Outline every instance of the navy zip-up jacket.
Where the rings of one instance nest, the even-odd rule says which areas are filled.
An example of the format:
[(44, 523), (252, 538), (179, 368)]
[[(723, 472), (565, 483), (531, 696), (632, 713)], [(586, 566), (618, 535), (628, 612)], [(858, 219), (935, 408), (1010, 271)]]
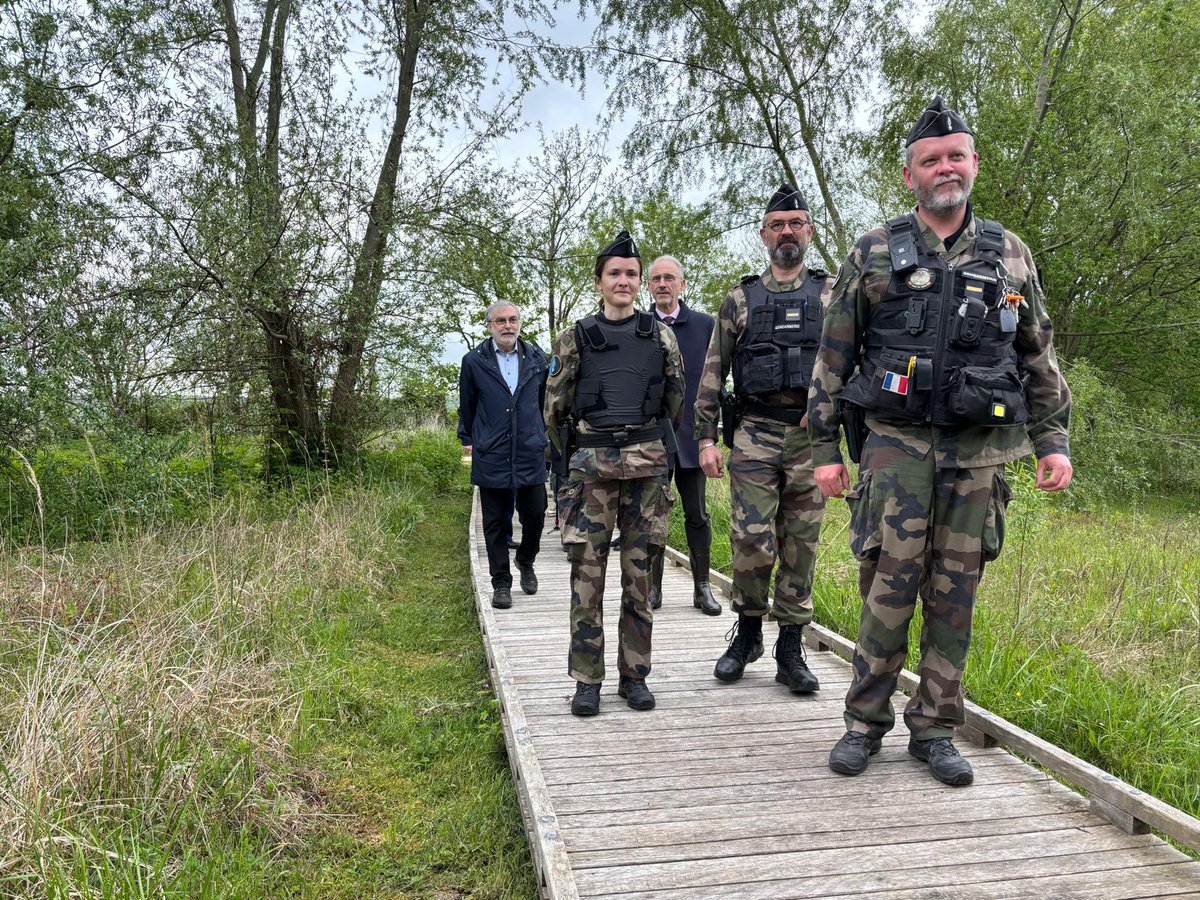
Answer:
[(473, 446), (471, 482), (481, 487), (496, 488), (518, 488), (544, 482), (546, 475), (546, 449), (548, 443), (542, 411), (547, 377), (547, 357), (535, 343), (517, 339), (521, 359), (517, 388), (511, 394), (495, 356), (492, 337), (488, 337), (464, 356), (460, 371), (460, 394), (458, 436), (463, 444)]

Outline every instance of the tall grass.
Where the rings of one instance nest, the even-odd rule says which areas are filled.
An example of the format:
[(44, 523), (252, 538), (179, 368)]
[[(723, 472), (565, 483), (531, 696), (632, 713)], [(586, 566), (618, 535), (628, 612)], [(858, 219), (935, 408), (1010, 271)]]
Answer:
[(146, 530), (119, 530), (105, 543), (29, 544), (0, 557), (0, 896), (267, 897), (302, 891), (296, 868), (281, 861), (296, 858), (333, 822), (322, 805), (324, 775), (302, 751), (339, 707), (342, 660), (333, 657), (359, 625), (379, 620), (416, 529), (437, 500), (460, 476), (460, 449), (446, 435), (421, 435), (372, 456), (354, 476), (317, 480), (291, 492), (211, 491), (199, 519)]
[[(1034, 489), (1029, 465), (1010, 466), (1009, 479), (1014, 488), (1004, 552), (986, 571), (980, 590), (964, 689), (972, 700), (1193, 815), (1200, 815), (1200, 635), (1200, 515), (1148, 508), (1135, 512), (1110, 509), (1102, 515), (1077, 510)], [(848, 510), (843, 500), (830, 501), (822, 530), (814, 590), (817, 621), (851, 639), (856, 636), (861, 603), (857, 588), (857, 563), (848, 549)], [(709, 481), (709, 503), (714, 532), (713, 564), (729, 574), (728, 481)], [(917, 664), (920, 622), (919, 611), (910, 630), (909, 668)], [(687, 546), (680, 509), (672, 515), (671, 543)]]

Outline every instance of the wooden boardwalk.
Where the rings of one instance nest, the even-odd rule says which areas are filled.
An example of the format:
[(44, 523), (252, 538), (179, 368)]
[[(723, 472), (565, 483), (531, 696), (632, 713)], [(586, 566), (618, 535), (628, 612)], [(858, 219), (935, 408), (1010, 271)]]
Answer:
[[(841, 777), (826, 768), (827, 752), (844, 730), (841, 715), (850, 666), (832, 652), (810, 649), (807, 657), (823, 688), (813, 697), (796, 697), (775, 682), (770, 651), (735, 685), (723, 685), (711, 676), (734, 616), (705, 617), (692, 608), (689, 573), (669, 564), (664, 579), (664, 603), (655, 620), (652, 687), (659, 704), (653, 712), (632, 712), (616, 694), (615, 633), (620, 571), (611, 558), (605, 610), (608, 619), (607, 670), (599, 717), (579, 719), (568, 712), (574, 685), (567, 673), (569, 566), (554, 533), (546, 533), (536, 566), (541, 590), (530, 598), (514, 586), (514, 607), (493, 611), (477, 501), (471, 544), (477, 603), (525, 822), (544, 897), (783, 899), (807, 897), (950, 898), (1200, 898), (1200, 865), (1152, 834), (1126, 833), (1095, 813), (1096, 802), (1132, 831), (1145, 831), (1138, 817), (1084, 797), (999, 747), (958, 742), (977, 772), (974, 786), (943, 788), (907, 753), (904, 727), (889, 734), (864, 775)], [(1197, 821), (1150, 800), (1147, 817), (1162, 816), (1189, 841)], [(1107, 795), (1117, 807), (1128, 804), (1120, 792)], [(768, 624), (764, 635), (771, 644), (776, 626)]]

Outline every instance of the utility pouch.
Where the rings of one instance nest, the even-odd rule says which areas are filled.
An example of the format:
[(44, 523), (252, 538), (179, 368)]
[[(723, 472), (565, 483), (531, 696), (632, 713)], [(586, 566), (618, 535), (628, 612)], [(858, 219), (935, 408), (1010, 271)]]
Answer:
[(981, 300), (972, 298), (966, 300), (961, 304), (952, 320), (950, 335), (951, 343), (960, 348), (967, 348), (976, 346), (981, 338), (987, 313), (987, 305)]
[(1029, 421), (1029, 414), (1024, 397), (1024, 387), (1021, 379), (1015, 371), (990, 367), (960, 367), (950, 378), (949, 411), (960, 424), (986, 425), (999, 427), (1021, 425)]

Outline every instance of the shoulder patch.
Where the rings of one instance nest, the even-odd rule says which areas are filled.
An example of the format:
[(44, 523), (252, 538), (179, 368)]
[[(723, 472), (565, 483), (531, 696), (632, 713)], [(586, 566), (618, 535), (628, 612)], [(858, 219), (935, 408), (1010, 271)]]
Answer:
[(551, 356), (548, 365), (548, 374), (551, 378), (557, 375), (562, 371), (563, 366), (560, 357), (556, 354)]

